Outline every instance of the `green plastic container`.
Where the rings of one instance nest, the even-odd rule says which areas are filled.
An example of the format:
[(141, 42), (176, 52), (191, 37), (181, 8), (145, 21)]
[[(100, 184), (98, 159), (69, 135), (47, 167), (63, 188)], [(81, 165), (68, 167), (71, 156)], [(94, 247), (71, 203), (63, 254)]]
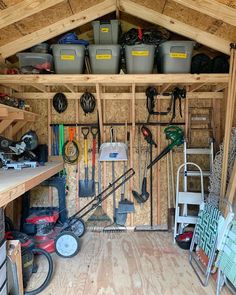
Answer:
[(94, 74), (118, 74), (120, 70), (120, 45), (88, 45), (90, 61), (92, 72)]
[(83, 73), (84, 67), (85, 52), (85, 48), (83, 45), (71, 44), (54, 44), (56, 45), (52, 45), (52, 49), (54, 58), (54, 64), (55, 70), (57, 74), (79, 74)]
[(149, 74), (153, 72), (154, 61), (155, 51), (155, 45), (137, 44), (139, 45), (126, 45), (125, 48), (126, 67), (128, 75), (129, 74)]

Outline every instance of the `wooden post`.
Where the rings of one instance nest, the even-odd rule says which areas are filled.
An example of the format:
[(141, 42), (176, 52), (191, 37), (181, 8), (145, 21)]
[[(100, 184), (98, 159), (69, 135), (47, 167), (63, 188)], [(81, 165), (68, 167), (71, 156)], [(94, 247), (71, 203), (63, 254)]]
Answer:
[[(77, 211), (78, 211), (80, 207), (79, 192), (79, 179), (80, 167), (80, 163), (78, 160), (76, 168), (76, 207)], [(79, 122), (79, 102), (76, 98), (74, 101), (75, 102), (76, 118), (75, 122)], [(77, 125), (76, 130), (76, 141), (79, 142), (79, 128)], [(79, 150), (80, 154), (82, 151), (83, 150)]]
[(236, 58), (235, 49), (231, 48), (230, 66), (229, 83), (228, 89), (227, 102), (225, 118), (225, 123), (224, 142), (224, 146), (223, 161), (222, 165), (221, 184), (221, 189), (220, 196), (225, 198), (227, 180), (228, 158), (230, 139), (233, 120), (233, 116), (234, 112), (236, 96)]
[(227, 200), (232, 204), (233, 204), (234, 199), (236, 191), (236, 161), (235, 159), (233, 169), (231, 175), (227, 190), (226, 195)]
[[(135, 85), (133, 82), (131, 87), (132, 93), (131, 108), (131, 112), (130, 113), (132, 125), (131, 127), (130, 142), (130, 167), (133, 168), (134, 166), (134, 153), (133, 149), (135, 141), (135, 95), (136, 97), (135, 89)], [(134, 218), (133, 214), (130, 214), (130, 226), (133, 226), (134, 222)], [(132, 191), (134, 183), (133, 180), (133, 178), (131, 178), (130, 181), (130, 192)], [(130, 198), (132, 202), (134, 201), (132, 192), (131, 194), (131, 198)], [(127, 136), (126, 133), (125, 136)]]
[[(157, 209), (157, 225), (160, 225), (161, 223), (161, 197), (160, 180), (160, 169), (161, 171), (160, 161), (158, 161), (157, 164), (157, 177), (157, 197), (156, 201)], [(158, 125), (157, 130), (157, 154), (159, 155), (161, 151), (161, 127), (162, 126)], [(158, 110), (161, 110), (161, 101), (159, 98), (157, 101), (157, 106)], [(157, 117), (157, 121), (159, 121), (161, 120), (161, 116), (159, 114)]]
[[(103, 175), (103, 186), (102, 191), (107, 185), (107, 178), (106, 180), (107, 174), (107, 163), (105, 162), (104, 161), (102, 165)], [(105, 124), (106, 120), (106, 100), (103, 100), (101, 108), (101, 116), (103, 113), (103, 121)], [(104, 125), (102, 129), (100, 129), (101, 134), (101, 138), (103, 138), (104, 143), (106, 140), (106, 128)], [(107, 200), (106, 200), (102, 203), (102, 207), (105, 213), (107, 213)], [(104, 85), (102, 95), (106, 92), (105, 86)], [(100, 115), (99, 113), (99, 117), (100, 119)], [(100, 124), (100, 121), (99, 122)], [(102, 185), (101, 186), (102, 188)]]
[[(51, 125), (51, 99), (48, 99), (48, 155), (51, 156), (52, 154), (52, 135), (51, 128), (50, 123)], [(53, 206), (53, 194), (52, 187), (49, 187), (48, 192), (49, 195), (48, 198), (50, 206)]]

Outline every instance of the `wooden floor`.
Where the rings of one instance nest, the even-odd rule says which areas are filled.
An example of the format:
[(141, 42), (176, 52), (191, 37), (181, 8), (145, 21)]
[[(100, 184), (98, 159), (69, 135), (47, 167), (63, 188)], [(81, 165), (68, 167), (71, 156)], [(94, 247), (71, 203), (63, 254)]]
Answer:
[[(141, 294), (150, 295), (208, 295), (215, 294), (215, 283), (212, 279), (208, 287), (202, 287), (195, 274), (191, 268), (188, 261), (187, 252), (180, 249), (172, 244), (171, 235), (163, 232), (132, 232), (111, 234), (105, 233), (96, 233), (88, 232), (81, 240), (81, 249), (79, 253), (76, 257), (69, 259), (64, 259), (53, 254), (53, 258), (55, 263), (55, 270), (53, 279), (50, 285), (42, 294), (47, 295), (104, 295), (137, 295)], [(223, 295), (230, 294), (226, 288), (221, 294)]]

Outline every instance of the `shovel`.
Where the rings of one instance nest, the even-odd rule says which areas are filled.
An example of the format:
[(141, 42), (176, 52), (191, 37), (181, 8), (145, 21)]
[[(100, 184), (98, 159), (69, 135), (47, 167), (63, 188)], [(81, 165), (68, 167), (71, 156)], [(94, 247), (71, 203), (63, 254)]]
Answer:
[[(88, 142), (87, 137), (89, 133), (89, 128), (85, 127), (82, 128), (82, 133), (84, 137), (84, 161), (85, 179), (83, 180), (79, 180), (79, 197), (91, 197), (95, 195), (95, 183), (94, 179), (91, 179), (91, 181), (88, 177)], [(95, 152), (93, 148), (93, 153)], [(95, 167), (94, 168), (95, 170)]]

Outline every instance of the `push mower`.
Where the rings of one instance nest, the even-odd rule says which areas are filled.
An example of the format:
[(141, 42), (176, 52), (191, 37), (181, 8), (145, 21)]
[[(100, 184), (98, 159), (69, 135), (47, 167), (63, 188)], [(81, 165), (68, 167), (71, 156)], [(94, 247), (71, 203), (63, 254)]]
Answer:
[(26, 218), (26, 223), (28, 228), (32, 227), (33, 231), (30, 233), (34, 235), (35, 246), (50, 253), (55, 251), (60, 257), (69, 258), (75, 256), (78, 252), (80, 248), (79, 239), (85, 232), (85, 224), (83, 221), (83, 217), (96, 208), (114, 192), (118, 189), (134, 175), (135, 171), (131, 168), (113, 182), (108, 185), (103, 191), (96, 196), (81, 209), (70, 217), (63, 223), (57, 222), (59, 218), (60, 212), (52, 208), (43, 209), (35, 212)]

